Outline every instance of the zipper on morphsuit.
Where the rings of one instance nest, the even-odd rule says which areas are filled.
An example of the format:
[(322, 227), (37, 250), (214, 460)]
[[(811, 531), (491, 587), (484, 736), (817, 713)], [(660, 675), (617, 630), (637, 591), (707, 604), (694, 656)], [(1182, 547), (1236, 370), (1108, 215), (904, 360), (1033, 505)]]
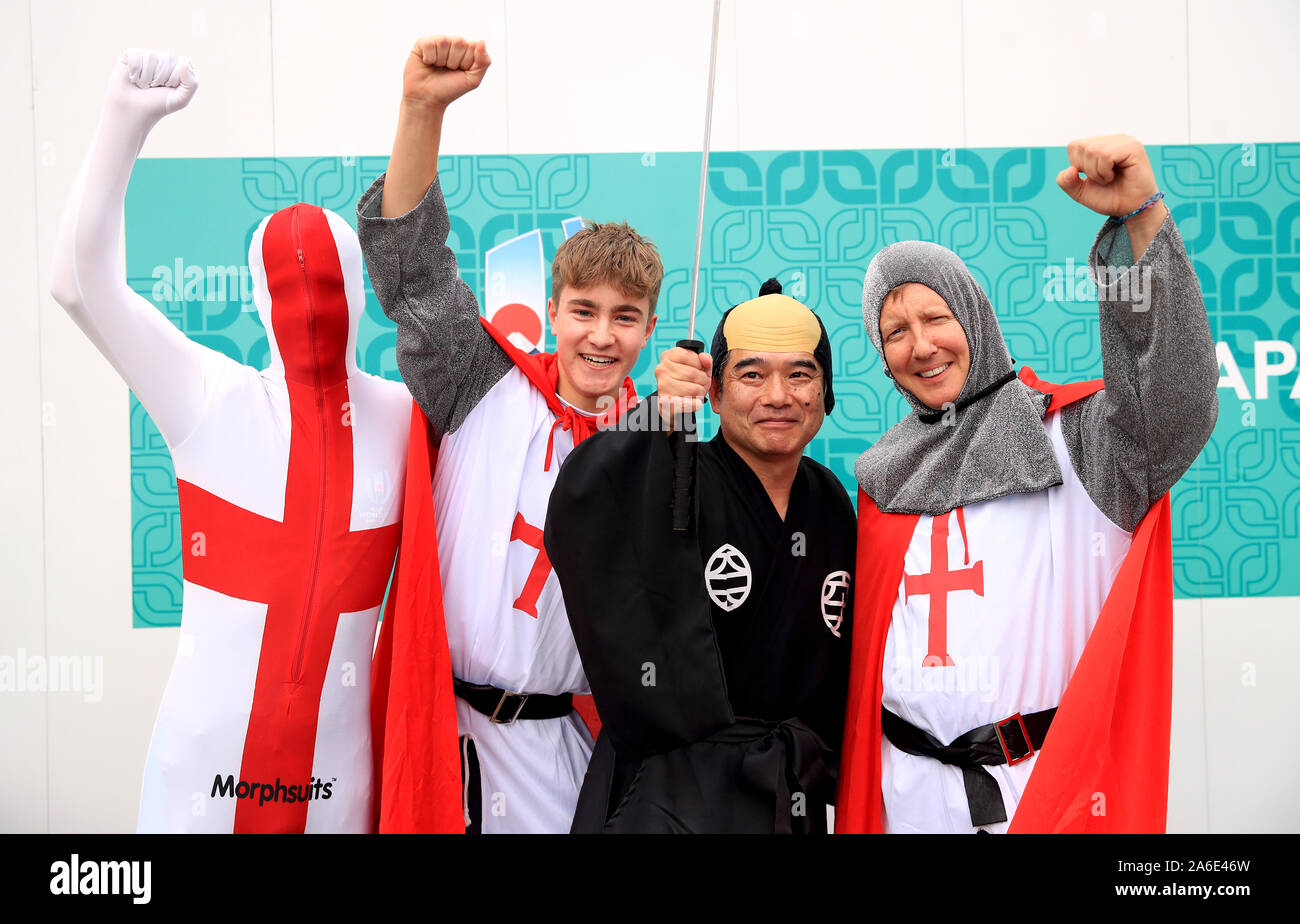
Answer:
[(320, 378), (320, 366), (316, 333), (316, 312), (309, 282), (299, 222), (299, 207), (293, 210), (292, 227), (293, 242), (296, 249), (307, 307), (314, 376), (314, 396), (317, 409), (320, 435), (318, 497), (318, 521), (314, 539), (311, 576), (305, 606), (300, 619), (298, 639), (291, 668), (291, 682), (300, 682), (306, 645), (311, 626), (311, 615), (315, 596), (325, 515), (325, 501), (327, 496), (328, 454), (326, 443), (328, 439), (323, 393)]

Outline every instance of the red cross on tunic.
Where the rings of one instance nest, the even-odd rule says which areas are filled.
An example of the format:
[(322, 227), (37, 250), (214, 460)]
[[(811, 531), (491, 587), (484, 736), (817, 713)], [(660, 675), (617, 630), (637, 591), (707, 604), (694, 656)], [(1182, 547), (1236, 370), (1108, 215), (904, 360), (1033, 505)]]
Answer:
[[(914, 595), (929, 595), (931, 599), (928, 626), (928, 647), (923, 667), (956, 665), (946, 648), (947, 608), (947, 593), (962, 590), (971, 590), (983, 597), (983, 561), (978, 561), (971, 567), (952, 571), (948, 571), (949, 512), (932, 519), (931, 552), (931, 573), (919, 575), (904, 574), (905, 600)], [(956, 511), (965, 549), (965, 563), (969, 564), (969, 547), (967, 543), (963, 508), (958, 507)]]
[[(350, 328), (341, 267), (325, 215), (318, 209), (300, 204), (275, 214), (264, 232), (263, 248), (276, 344), (284, 363), (290, 408), (291, 428), (283, 521), (254, 514), (183, 480), (178, 481), (186, 580), (239, 599), (267, 604), (252, 704), (238, 780), (306, 788), (316, 770), (329, 782), (330, 767), (312, 767), (320, 700), (340, 614), (363, 611), (381, 604), (398, 542), (399, 524), (352, 532), (353, 456), (345, 349)], [(287, 802), (284, 793), (259, 805), (260, 797), (237, 800), (234, 832), (303, 832), (310, 801)], [(333, 786), (360, 785), (360, 781), (338, 780)], [(213, 767), (214, 775), (232, 770)]]
[(513, 603), (513, 607), (526, 613), (535, 619), (539, 617), (537, 605), (540, 594), (551, 571), (551, 565), (545, 550), (543, 540), (543, 530), (526, 522), (521, 512), (516, 512), (510, 537), (511, 541), (520, 540), (537, 550), (537, 555), (521, 593)]

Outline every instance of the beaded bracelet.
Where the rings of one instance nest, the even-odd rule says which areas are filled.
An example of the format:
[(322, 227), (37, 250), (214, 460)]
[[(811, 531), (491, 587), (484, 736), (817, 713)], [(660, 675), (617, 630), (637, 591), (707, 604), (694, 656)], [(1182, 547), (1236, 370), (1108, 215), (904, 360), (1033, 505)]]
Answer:
[(1163, 192), (1158, 191), (1139, 207), (1131, 212), (1121, 217), (1112, 216), (1112, 219), (1118, 224), (1122, 224), (1152, 206), (1163, 198)]

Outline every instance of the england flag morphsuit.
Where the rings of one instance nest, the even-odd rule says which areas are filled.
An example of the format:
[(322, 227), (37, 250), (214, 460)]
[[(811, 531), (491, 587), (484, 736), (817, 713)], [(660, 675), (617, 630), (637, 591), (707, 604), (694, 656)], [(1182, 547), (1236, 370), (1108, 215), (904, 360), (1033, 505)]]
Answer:
[(355, 362), (357, 327), (364, 305), (362, 258), (356, 235), (341, 217), (313, 205), (295, 204), (264, 219), (253, 236), (249, 257), (257, 309), (270, 343), (270, 366), (260, 372), (190, 340), (126, 284), (117, 252), (124, 197), (134, 161), (154, 123), (188, 103), (198, 85), (187, 61), (166, 53), (126, 51), (114, 69), (98, 129), (63, 216), (52, 269), (52, 294), (134, 391), (158, 427), (174, 460), (180, 502), (184, 577), (183, 610), (177, 654), (148, 751), (138, 825), (140, 831), (253, 832), (361, 832), (373, 829), (370, 668), (377, 621), (398, 543), (412, 401), (404, 385), (361, 372)]

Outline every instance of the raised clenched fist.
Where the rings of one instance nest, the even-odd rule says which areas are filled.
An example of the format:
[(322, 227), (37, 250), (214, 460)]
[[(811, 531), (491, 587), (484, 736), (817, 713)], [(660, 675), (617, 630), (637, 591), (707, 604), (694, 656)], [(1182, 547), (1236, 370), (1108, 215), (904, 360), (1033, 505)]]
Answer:
[(1130, 135), (1109, 135), (1073, 140), (1066, 146), (1070, 165), (1058, 173), (1057, 182), (1068, 195), (1090, 209), (1103, 215), (1119, 217), (1141, 207), (1146, 200), (1157, 192), (1157, 184), (1144, 147), (1140, 141)]
[(403, 77), (403, 100), (409, 104), (424, 105), (442, 108), (480, 84), (491, 62), (484, 41), (472, 42), (460, 37), (435, 35), (418, 38), (407, 60)]
[(186, 106), (196, 91), (198, 83), (193, 67), (187, 59), (164, 51), (137, 49), (127, 49), (121, 56), (110, 79), (109, 94), (110, 100), (125, 108), (154, 122), (166, 115)]

